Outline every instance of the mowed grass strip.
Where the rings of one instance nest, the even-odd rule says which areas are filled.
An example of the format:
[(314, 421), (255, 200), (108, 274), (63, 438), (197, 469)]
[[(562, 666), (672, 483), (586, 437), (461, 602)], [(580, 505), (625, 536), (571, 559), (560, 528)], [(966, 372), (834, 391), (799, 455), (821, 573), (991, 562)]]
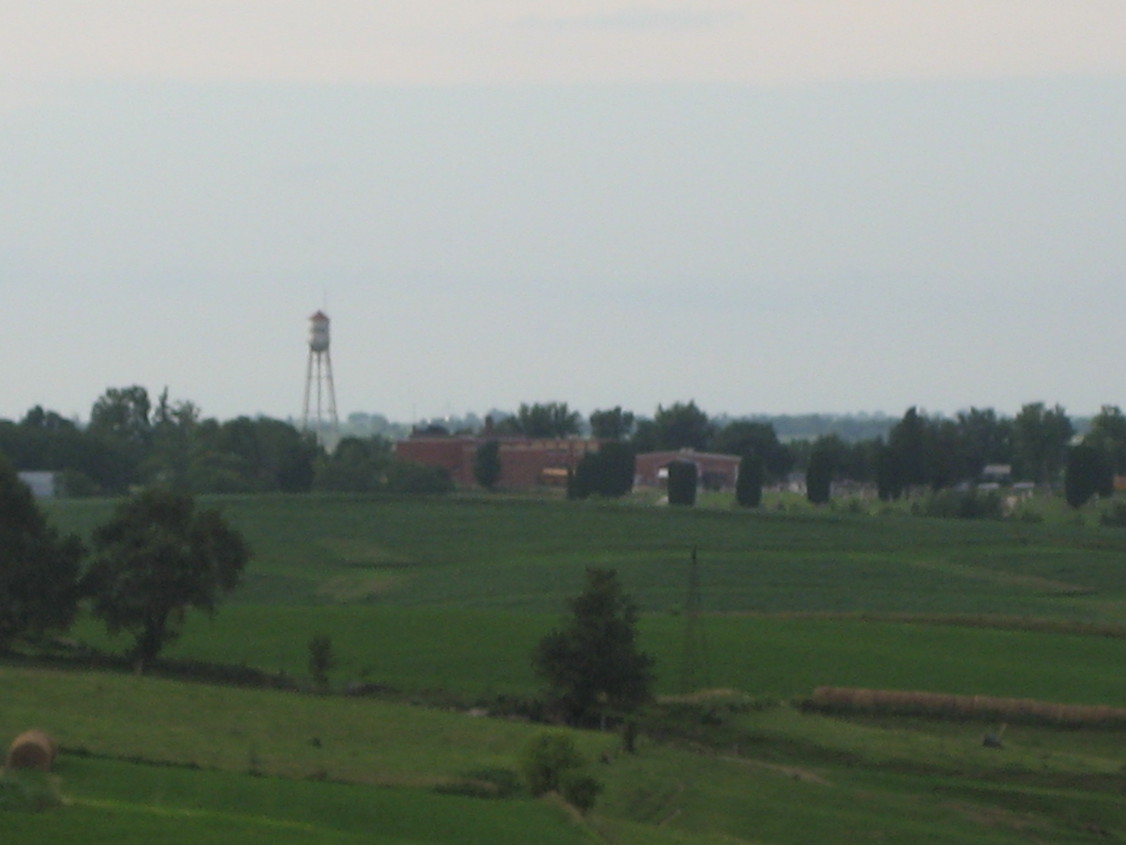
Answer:
[(22, 842), (141, 843), (205, 843), (375, 843), (379, 845), (420, 845), (426, 843), (489, 845), (499, 842), (532, 842), (565, 845), (590, 841), (590, 837), (560, 806), (528, 800), (483, 801), (422, 791), (263, 777), (76, 757), (64, 755), (57, 766), (57, 780), (68, 802), (62, 809), (47, 813), (9, 813), (3, 819), (5, 841)]

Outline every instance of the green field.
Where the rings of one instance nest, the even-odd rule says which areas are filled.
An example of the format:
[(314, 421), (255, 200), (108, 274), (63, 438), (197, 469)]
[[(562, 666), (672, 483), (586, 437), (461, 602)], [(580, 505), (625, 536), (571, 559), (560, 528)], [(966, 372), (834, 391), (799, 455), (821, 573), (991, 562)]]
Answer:
[[(820, 685), (903, 689), (1126, 707), (1126, 531), (1067, 522), (976, 522), (771, 508), (753, 512), (481, 497), (411, 498), (322, 496), (209, 498), (245, 533), (255, 553), (244, 582), (214, 617), (190, 616), (184, 637), (165, 652), (168, 659), (250, 667), (307, 684), (307, 642), (315, 634), (331, 635), (337, 663), (331, 685), (378, 684), (384, 700), (273, 692), (14, 663), (0, 669), (0, 727), (10, 733), (35, 723), (56, 732), (68, 752), (60, 762), (60, 787), (72, 804), (42, 816), (7, 813), (41, 841), (95, 841), (66, 831), (100, 829), (139, 841), (172, 817), (199, 842), (227, 823), (231, 841), (270, 841), (505, 842), (1093, 842), (1126, 837), (1122, 732), (1011, 725), (1002, 751), (981, 748), (980, 735), (995, 724), (817, 717), (790, 706)], [(656, 655), (659, 694), (684, 693), (684, 685), (739, 691), (691, 711), (707, 725), (697, 746), (682, 723), (672, 735), (597, 769), (607, 788), (591, 818), (579, 821), (558, 805), (515, 798), (489, 801), (433, 792), (482, 769), (509, 769), (536, 726), (409, 705), (413, 701), (489, 708), (538, 693), (528, 657), (534, 643), (556, 623), (591, 565), (615, 568), (642, 610), (642, 647)], [(699, 561), (703, 657), (684, 665), (688, 566), (693, 547)], [(61, 528), (85, 534), (109, 515), (112, 503), (90, 500), (50, 502), (49, 515)], [(94, 620), (82, 618), (70, 637), (101, 650), (122, 652), (129, 643), (109, 639)], [(575, 734), (592, 759), (615, 748), (614, 736)], [(481, 830), (461, 837), (440, 821), (463, 817)], [(383, 803), (404, 808), (398, 823), (379, 826)]]

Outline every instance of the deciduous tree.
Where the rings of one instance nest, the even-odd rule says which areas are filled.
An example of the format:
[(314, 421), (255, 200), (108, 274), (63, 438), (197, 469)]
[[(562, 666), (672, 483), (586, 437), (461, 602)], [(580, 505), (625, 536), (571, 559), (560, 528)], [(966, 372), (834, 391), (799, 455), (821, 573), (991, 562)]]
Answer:
[(591, 434), (595, 438), (611, 440), (624, 440), (629, 438), (635, 429), (635, 415), (631, 412), (624, 411), (619, 405), (612, 409), (595, 411), (590, 414), (589, 419)]
[(687, 448), (702, 450), (707, 447), (715, 430), (706, 413), (696, 406), (694, 400), (687, 403), (675, 403), (669, 407), (658, 406), (654, 419), (657, 448), (669, 450)]
[(1067, 444), (1075, 431), (1063, 408), (1057, 404), (1050, 409), (1040, 402), (1025, 404), (1013, 421), (1014, 471), (1017, 477), (1041, 483), (1057, 481), (1066, 459)]
[(783, 479), (794, 467), (795, 459), (793, 451), (779, 441), (774, 426), (768, 422), (762, 422), (747, 420), (736, 420), (729, 423), (717, 432), (712, 440), (709, 448), (714, 451), (727, 454), (742, 456), (756, 455), (760, 458), (764, 474), (775, 480)]
[(576, 411), (571, 411), (566, 403), (550, 402), (548, 403), (521, 404), (515, 419), (515, 426), (518, 433), (530, 438), (560, 438), (577, 435), (580, 429), (581, 415)]
[(166, 644), (180, 634), (189, 607), (214, 613), (223, 594), (236, 587), (251, 553), (241, 535), (214, 509), (197, 511), (192, 498), (172, 492), (155, 490), (136, 495), (121, 504), (110, 521), (99, 527), (94, 534), (95, 558), (83, 584), (93, 600), (93, 613), (105, 621), (110, 634), (125, 631), (134, 637), (133, 655), (138, 671), (143, 671)]
[(61, 537), (47, 522), (36, 504), (28, 487), (22, 482), (6, 460), (0, 457), (0, 648), (5, 648), (18, 636), (39, 634), (47, 630), (68, 628), (77, 608), (79, 569), (84, 549), (74, 536)]

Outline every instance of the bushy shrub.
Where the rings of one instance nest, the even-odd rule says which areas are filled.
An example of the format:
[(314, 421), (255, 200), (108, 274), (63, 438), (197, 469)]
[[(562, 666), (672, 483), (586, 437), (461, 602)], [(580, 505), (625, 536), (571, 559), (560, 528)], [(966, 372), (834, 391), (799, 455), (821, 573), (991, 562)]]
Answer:
[(1126, 502), (1112, 502), (1100, 515), (1100, 524), (1109, 527), (1126, 527)]
[(604, 790), (604, 785), (599, 781), (589, 774), (578, 770), (568, 770), (561, 775), (561, 791), (565, 800), (574, 807), (584, 813), (592, 809), (599, 795)]
[(1001, 519), (1003, 515), (1003, 501), (996, 491), (960, 490), (947, 489), (935, 492), (914, 504), (913, 511), (924, 516), (943, 518), (978, 519)]
[(583, 760), (571, 737), (564, 733), (548, 731), (537, 734), (525, 746), (520, 761), (519, 770), (526, 787), (533, 796), (538, 796), (550, 791), (560, 791), (563, 774), (570, 770), (582, 768)]
[(525, 747), (520, 760), (520, 773), (526, 788), (534, 796), (539, 796), (551, 791), (559, 792), (568, 803), (583, 812), (590, 811), (604, 786), (587, 771), (585, 762), (569, 735), (556, 731), (546, 731), (534, 736)]

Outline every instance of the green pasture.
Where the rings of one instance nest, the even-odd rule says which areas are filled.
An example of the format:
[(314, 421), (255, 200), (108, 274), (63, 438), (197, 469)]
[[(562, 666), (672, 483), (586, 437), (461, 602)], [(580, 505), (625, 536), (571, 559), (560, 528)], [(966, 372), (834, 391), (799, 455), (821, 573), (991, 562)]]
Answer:
[[(315, 633), (331, 636), (337, 665), (331, 674), (333, 685), (380, 684), (408, 693), (445, 691), (466, 701), (536, 693), (529, 657), (533, 644), (564, 617), (566, 599), (580, 590), (585, 566), (613, 566), (642, 610), (642, 646), (658, 657), (658, 692), (681, 692), (686, 675), (697, 686), (728, 687), (775, 699), (807, 695), (817, 685), (865, 686), (1123, 705), (1126, 697), (1126, 530), (1027, 522), (982, 522), (805, 511), (664, 508), (645, 505), (478, 497), (259, 496), (207, 498), (244, 532), (256, 553), (244, 580), (213, 619), (196, 615), (166, 656), (253, 667), (303, 680), (307, 674), (307, 642)], [(703, 659), (684, 671), (685, 607), (692, 548), (698, 550)], [(50, 514), (59, 526), (85, 535), (108, 516), (113, 503), (95, 499), (50, 502)], [(73, 635), (100, 648), (124, 651), (126, 639), (109, 640), (96, 620), (82, 619)]]
[[(736, 689), (761, 698), (784, 699), (806, 697), (819, 685), (872, 687), (1039, 699), (1064, 703), (1123, 705), (1126, 698), (1126, 638), (1043, 631), (844, 618), (758, 615), (712, 615), (698, 620), (702, 658), (691, 675), (696, 687)], [(535, 614), (439, 607), (374, 606), (363, 604), (313, 607), (228, 606), (213, 618), (202, 615), (190, 619), (183, 638), (167, 650), (167, 657), (245, 666), (287, 675), (300, 684), (308, 683), (308, 640), (317, 633), (331, 636), (337, 667), (330, 672), (330, 683), (339, 691), (356, 684), (377, 684), (408, 695), (445, 692), (457, 700), (486, 705), (497, 696), (529, 696), (539, 688), (529, 660), (533, 644), (562, 620), (562, 613)], [(685, 620), (683, 615), (650, 614), (641, 621), (641, 647), (656, 656), (658, 693), (683, 693)], [(124, 650), (124, 639), (110, 640), (93, 620), (87, 620), (75, 630), (85, 640), (102, 648)]]
[[(202, 503), (219, 507), (245, 534), (257, 555), (230, 604), (287, 605), (366, 604), (557, 612), (578, 588), (585, 566), (615, 567), (644, 612), (673, 612), (684, 606), (689, 555), (696, 547), (700, 564), (702, 608), (708, 612), (896, 612), (942, 614), (994, 614), (1126, 624), (1126, 530), (1017, 522), (986, 522), (812, 512), (680, 508), (522, 499), (310, 496), (209, 497)], [(113, 503), (100, 500), (62, 500), (49, 503), (49, 513), (59, 527), (85, 535), (108, 516)]]

